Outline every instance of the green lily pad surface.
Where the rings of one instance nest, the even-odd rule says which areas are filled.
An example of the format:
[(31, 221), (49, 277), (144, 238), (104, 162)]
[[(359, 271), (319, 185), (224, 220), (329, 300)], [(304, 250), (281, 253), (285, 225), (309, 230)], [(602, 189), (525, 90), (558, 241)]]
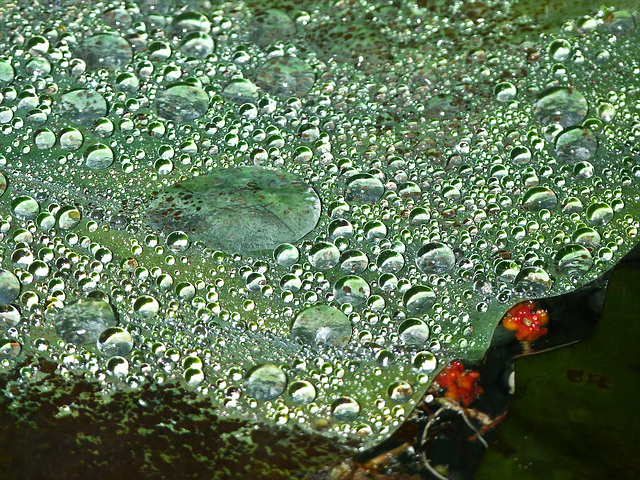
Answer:
[(619, 268), (610, 280), (602, 318), (589, 338), (576, 344), (539, 355), (523, 357), (516, 361), (516, 391), (506, 419), (486, 454), (475, 477), (480, 480), (497, 478), (586, 480), (610, 477), (621, 478), (635, 478), (640, 472), (640, 460), (637, 455), (640, 442), (640, 426), (633, 399), (637, 396), (639, 377), (636, 341), (640, 336), (640, 323), (637, 312), (637, 293), (640, 286), (640, 271), (629, 268)]
[[(2, 339), (12, 350), (0, 365), (12, 393), (25, 385), (47, 389), (39, 360), (54, 366), (66, 382), (88, 378), (107, 400), (116, 392), (134, 392), (143, 386), (167, 385), (189, 392), (228, 419), (250, 419), (319, 433), (363, 449), (389, 436), (406, 419), (442, 367), (452, 359), (474, 361), (483, 358), (502, 314), (518, 300), (566, 294), (602, 276), (637, 243), (640, 224), (640, 94), (637, 79), (640, 36), (635, 2), (602, 7), (586, 2), (573, 12), (557, 2), (528, 2), (248, 1), (23, 2), (0, 0), (0, 170), (7, 183), (0, 198), (1, 298), (12, 319), (2, 323)], [(109, 303), (119, 323), (103, 322), (87, 338), (65, 316), (88, 298)], [(122, 348), (104, 348), (113, 334), (122, 339)]]

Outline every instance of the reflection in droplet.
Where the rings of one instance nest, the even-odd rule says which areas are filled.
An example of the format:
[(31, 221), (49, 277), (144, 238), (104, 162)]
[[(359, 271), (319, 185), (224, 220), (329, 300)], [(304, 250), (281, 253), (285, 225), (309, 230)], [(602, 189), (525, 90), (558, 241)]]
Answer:
[(532, 297), (545, 295), (551, 288), (552, 281), (548, 273), (543, 268), (532, 266), (523, 268), (517, 276), (514, 282), (514, 285), (517, 291), (524, 293)]
[(370, 288), (367, 282), (361, 277), (353, 275), (349, 275), (341, 278), (335, 283), (334, 290), (334, 296), (336, 301), (341, 305), (347, 303), (353, 305), (360, 305), (366, 301), (370, 294)]
[(360, 406), (356, 400), (350, 397), (345, 396), (341, 397), (332, 403), (331, 411), (334, 418), (339, 421), (349, 421), (354, 419), (358, 417), (360, 410)]
[(436, 298), (435, 292), (431, 287), (423, 285), (414, 285), (407, 290), (404, 294), (403, 299), (406, 311), (411, 315), (419, 315), (423, 314), (431, 308), (435, 302)]
[(524, 195), (522, 201), (523, 207), (533, 212), (539, 212), (544, 209), (549, 210), (555, 209), (557, 202), (557, 196), (550, 188), (539, 186), (530, 188)]
[(455, 256), (453, 250), (446, 244), (439, 242), (432, 242), (424, 245), (418, 250), (416, 258), (416, 264), (420, 270), (426, 273), (444, 273), (452, 269), (455, 264)]
[(399, 380), (390, 384), (387, 389), (387, 394), (391, 400), (397, 403), (405, 403), (410, 400), (413, 394), (413, 388), (409, 382)]
[(555, 259), (556, 267), (559, 273), (564, 275), (577, 276), (582, 275), (590, 269), (593, 263), (592, 257), (590, 251), (582, 245), (570, 244), (561, 248), (557, 253)]
[(6, 305), (14, 301), (20, 293), (21, 288), (21, 284), (17, 277), (11, 272), (0, 268), (0, 305)]
[(73, 122), (85, 126), (91, 126), (95, 120), (106, 115), (107, 111), (107, 103), (103, 96), (96, 92), (88, 89), (76, 89), (68, 92), (62, 95), (58, 104), (59, 109), (64, 117)]
[(591, 224), (600, 226), (608, 224), (612, 220), (614, 216), (614, 212), (610, 205), (603, 202), (594, 202), (587, 208), (586, 213), (587, 218)]
[(126, 330), (120, 327), (109, 327), (101, 332), (97, 340), (97, 344), (98, 350), (106, 357), (121, 356), (125, 356), (133, 349), (133, 341), (130, 333)]
[(351, 323), (347, 317), (341, 311), (327, 305), (317, 305), (306, 309), (299, 313), (291, 329), (291, 334), (294, 339), (298, 339), (312, 346), (327, 345), (340, 347), (344, 346), (350, 341), (352, 334), (352, 328)]
[[(314, 228), (320, 216), (320, 202), (317, 194), (298, 177), (287, 172), (256, 167), (242, 167), (229, 169), (222, 169), (175, 184), (165, 189), (150, 203), (147, 213), (148, 222), (156, 229), (167, 232), (178, 230), (185, 232), (193, 242), (200, 241), (210, 248), (231, 252), (242, 252), (272, 249), (285, 242), (296, 241)], [(317, 262), (324, 263), (323, 256), (320, 252)], [(337, 263), (339, 253), (336, 248), (336, 257), (333, 264)]]
[(315, 243), (309, 252), (309, 261), (312, 266), (321, 270), (326, 270), (332, 268), (337, 265), (340, 259), (340, 252), (334, 244), (324, 241), (320, 241)]
[(365, 174), (358, 174), (351, 177), (346, 181), (345, 190), (345, 197), (347, 201), (352, 201), (362, 203), (374, 203), (378, 201), (384, 192), (384, 187), (380, 179), (370, 174), (363, 173)]
[(11, 208), (14, 215), (18, 218), (24, 220), (32, 220), (36, 218), (40, 210), (40, 206), (38, 202), (33, 198), (29, 196), (23, 195), (15, 198), (11, 203)]
[(88, 68), (94, 70), (105, 69), (109, 71), (114, 71), (130, 63), (133, 56), (133, 52), (131, 47), (127, 41), (118, 34), (113, 31), (108, 33), (102, 33), (86, 38), (78, 51), (78, 56), (85, 61)]
[(63, 340), (68, 343), (79, 345), (96, 342), (102, 332), (109, 327), (116, 326), (116, 318), (113, 309), (110, 304), (102, 300), (93, 298), (80, 299), (63, 307), (55, 316), (55, 325), (58, 336)]
[(556, 138), (555, 151), (558, 159), (567, 163), (573, 163), (590, 159), (596, 153), (598, 145), (596, 136), (591, 129), (580, 127), (574, 127), (564, 131)]
[(155, 105), (158, 113), (161, 117), (181, 123), (202, 117), (207, 111), (209, 107), (209, 98), (206, 92), (200, 87), (186, 83), (179, 83), (171, 86), (166, 89), (159, 92), (156, 98)]
[(315, 82), (315, 71), (305, 61), (296, 57), (288, 56), (280, 56), (269, 59), (258, 71), (256, 75), (256, 85), (272, 95), (285, 98), (293, 97), (302, 98), (306, 96), (313, 86)]
[(268, 400), (278, 397), (285, 389), (287, 382), (287, 378), (285, 374), (277, 365), (271, 364), (265, 364), (256, 367), (249, 372), (245, 383), (247, 395), (258, 400)]
[(566, 87), (555, 86), (547, 89), (541, 92), (533, 106), (536, 119), (544, 125), (558, 124), (565, 128), (577, 124), (585, 118), (588, 110), (588, 105), (586, 99), (580, 92), (575, 89)]
[(289, 387), (288, 392), (292, 402), (296, 404), (305, 405), (309, 404), (315, 399), (316, 395), (316, 391), (314, 386), (309, 382), (305, 380), (299, 380), (292, 383)]
[(437, 359), (433, 353), (426, 351), (419, 351), (413, 358), (413, 367), (417, 370), (423, 373), (431, 373), (436, 369), (437, 365)]
[(404, 321), (398, 328), (398, 334), (402, 342), (406, 344), (411, 344), (423, 346), (425, 345), (429, 337), (429, 328), (426, 323), (419, 319), (413, 318)]

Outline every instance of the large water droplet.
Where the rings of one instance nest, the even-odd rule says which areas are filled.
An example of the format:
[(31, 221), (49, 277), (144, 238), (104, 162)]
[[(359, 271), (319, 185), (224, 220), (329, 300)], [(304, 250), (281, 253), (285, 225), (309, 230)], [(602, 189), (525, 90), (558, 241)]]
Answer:
[(533, 106), (536, 119), (544, 125), (559, 124), (565, 128), (578, 123), (584, 119), (588, 110), (588, 105), (586, 99), (580, 92), (572, 88), (555, 86), (547, 89), (541, 92)]
[(166, 232), (177, 230), (185, 231), (192, 241), (200, 241), (209, 247), (230, 252), (241, 252), (271, 249), (282, 243), (297, 241), (315, 227), (320, 215), (320, 201), (315, 192), (298, 177), (285, 171), (250, 167), (214, 170), (210, 175), (196, 177), (173, 185), (162, 191), (149, 205), (147, 217), (153, 227)]
[(58, 336), (67, 343), (72, 343), (76, 345), (80, 345), (97, 341), (101, 333), (109, 327), (115, 326), (117, 322), (113, 309), (110, 304), (102, 300), (93, 298), (87, 298), (85, 299), (80, 299), (63, 307), (55, 316), (55, 325)]
[(299, 313), (294, 322), (291, 331), (291, 336), (313, 346), (324, 345), (336, 346), (340, 347), (344, 346), (350, 341), (352, 334), (352, 328), (351, 323), (347, 317), (341, 311), (326, 305), (317, 305), (306, 309)]

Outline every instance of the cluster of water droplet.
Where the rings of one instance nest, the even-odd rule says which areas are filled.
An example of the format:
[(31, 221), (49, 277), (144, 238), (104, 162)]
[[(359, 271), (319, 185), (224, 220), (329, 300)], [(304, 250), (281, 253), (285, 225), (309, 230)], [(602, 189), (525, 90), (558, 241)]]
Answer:
[[(530, 33), (513, 40), (485, 31), (484, 22), (451, 10), (436, 14), (418, 4), (394, 5), (361, 1), (293, 8), (279, 2), (220, 3), (141, 0), (81, 6), (75, 2), (15, 4), (0, 20), (0, 229), (3, 267), (0, 271), (0, 357), (4, 370), (41, 355), (55, 361), (61, 376), (79, 375), (102, 384), (106, 393), (151, 382), (179, 382), (211, 399), (221, 412), (301, 425), (374, 442), (398, 426), (438, 371), (450, 358), (480, 359), (504, 310), (518, 299), (561, 294), (598, 277), (635, 244), (638, 228), (639, 114), (637, 17), (625, 11), (607, 10), (566, 23), (558, 36)], [(26, 383), (41, 377), (35, 360), (19, 372)]]

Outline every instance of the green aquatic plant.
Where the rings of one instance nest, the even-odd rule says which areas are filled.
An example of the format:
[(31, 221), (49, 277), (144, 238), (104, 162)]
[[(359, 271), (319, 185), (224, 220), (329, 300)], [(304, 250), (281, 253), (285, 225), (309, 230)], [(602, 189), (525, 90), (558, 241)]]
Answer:
[[(609, 7), (564, 17), (560, 27), (521, 13), (524, 3), (485, 1), (469, 5), (423, 2), (196, 2), (148, 0), (109, 3), (26, 1), (4, 1), (0, 21), (0, 166), (4, 173), (0, 198), (2, 334), (11, 347), (1, 351), (3, 372), (21, 372), (12, 382), (36, 383), (43, 378), (38, 358), (52, 363), (63, 378), (92, 382), (107, 398), (116, 391), (134, 391), (142, 385), (175, 385), (210, 403), (225, 418), (255, 419), (300, 428), (367, 449), (390, 435), (407, 417), (442, 368), (453, 360), (480, 361), (503, 314), (518, 301), (565, 294), (601, 277), (636, 244), (639, 224), (640, 136), (636, 13)], [(89, 307), (114, 314), (98, 321)]]

